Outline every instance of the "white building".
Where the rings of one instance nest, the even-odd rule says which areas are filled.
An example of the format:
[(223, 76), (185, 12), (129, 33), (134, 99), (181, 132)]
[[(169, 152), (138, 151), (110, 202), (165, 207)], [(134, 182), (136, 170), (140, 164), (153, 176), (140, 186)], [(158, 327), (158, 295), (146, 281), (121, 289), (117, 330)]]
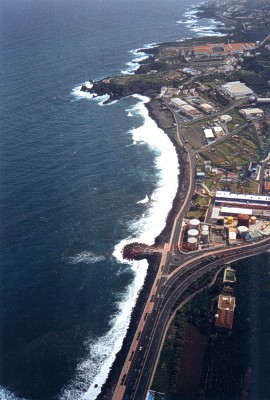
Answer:
[(220, 117), (220, 121), (223, 123), (228, 123), (232, 121), (232, 117), (228, 115), (221, 115)]
[(216, 223), (218, 218), (220, 214), (220, 208), (218, 207), (213, 207), (211, 217), (211, 222)]
[(239, 111), (244, 117), (248, 119), (249, 118), (259, 117), (263, 115), (264, 113), (264, 111), (258, 108), (245, 108), (247, 109), (243, 109), (239, 110)]
[(211, 141), (215, 140), (215, 137), (212, 129), (210, 128), (206, 128), (208, 129), (204, 129), (204, 134), (207, 141)]
[(255, 94), (254, 93), (254, 92), (243, 83), (242, 83), (239, 81), (235, 81), (233, 82), (229, 82), (221, 86), (221, 88), (225, 94), (226, 94), (233, 98), (238, 99), (248, 97)]
[(187, 105), (187, 103), (179, 98), (172, 98), (171, 101), (173, 104), (180, 107), (180, 106)]

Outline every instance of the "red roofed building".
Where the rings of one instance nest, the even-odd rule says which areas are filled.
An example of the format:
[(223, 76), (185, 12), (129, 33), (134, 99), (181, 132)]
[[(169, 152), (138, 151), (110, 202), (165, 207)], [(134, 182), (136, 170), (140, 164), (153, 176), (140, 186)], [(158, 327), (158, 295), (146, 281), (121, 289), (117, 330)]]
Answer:
[(265, 181), (264, 184), (264, 192), (265, 192), (269, 193), (270, 191), (270, 181)]
[(233, 325), (234, 312), (235, 306), (235, 297), (229, 295), (225, 295), (221, 294), (218, 299), (218, 306), (216, 318), (215, 323), (217, 330), (224, 331), (231, 330)]

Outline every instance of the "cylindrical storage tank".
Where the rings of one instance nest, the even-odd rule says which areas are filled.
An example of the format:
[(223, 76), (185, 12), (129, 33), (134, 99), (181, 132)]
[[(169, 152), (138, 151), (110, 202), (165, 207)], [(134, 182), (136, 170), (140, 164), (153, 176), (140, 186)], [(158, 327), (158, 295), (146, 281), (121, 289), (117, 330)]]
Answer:
[(187, 242), (188, 244), (188, 250), (196, 250), (197, 248), (197, 239), (194, 237), (190, 237)]
[(205, 164), (205, 172), (207, 173), (211, 173), (212, 169), (211, 165), (207, 164), (206, 166)]
[(191, 219), (190, 222), (190, 229), (198, 229), (200, 225), (200, 221), (197, 219)]
[(209, 226), (207, 225), (202, 225), (202, 231), (209, 231)]
[(249, 215), (243, 214), (239, 214), (238, 217), (238, 221), (237, 226), (244, 226), (249, 227)]
[(228, 216), (227, 219), (227, 221), (229, 225), (233, 223), (233, 217), (232, 216)]
[(256, 224), (257, 220), (256, 216), (251, 216), (250, 221), (251, 224)]
[(209, 232), (207, 231), (202, 231), (201, 234), (201, 241), (205, 244), (209, 242)]
[(188, 237), (193, 237), (197, 238), (199, 233), (197, 229), (190, 229), (188, 232)]
[(244, 237), (242, 236), (248, 232), (248, 228), (245, 226), (238, 226), (237, 231), (238, 229), (238, 234), (242, 237)]

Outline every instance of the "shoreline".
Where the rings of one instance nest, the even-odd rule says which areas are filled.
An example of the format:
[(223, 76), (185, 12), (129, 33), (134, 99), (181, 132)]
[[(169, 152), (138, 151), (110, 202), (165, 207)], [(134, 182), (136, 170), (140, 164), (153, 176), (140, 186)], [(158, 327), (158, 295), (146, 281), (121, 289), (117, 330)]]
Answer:
[[(148, 264), (146, 275), (144, 282), (132, 311), (129, 325), (120, 350), (116, 355), (106, 380), (101, 388), (101, 391), (95, 400), (107, 400), (111, 399), (112, 394), (114, 387), (118, 381), (118, 377), (122, 369), (123, 364), (126, 358), (139, 321), (144, 308), (144, 305), (154, 282), (159, 265), (161, 257), (158, 253), (154, 255), (149, 255), (144, 257)], [(173, 133), (174, 126), (167, 126), (165, 117), (162, 117), (162, 112), (169, 112), (160, 110), (161, 101), (158, 99), (151, 99), (150, 101), (144, 104), (148, 111), (149, 116), (157, 125), (169, 138), (175, 149), (177, 156), (179, 168), (178, 179), (178, 185), (176, 193), (166, 219), (166, 223), (163, 229), (160, 233), (154, 240), (154, 244), (160, 244), (164, 243), (169, 239), (171, 228), (174, 222), (175, 217), (181, 204), (179, 203), (183, 201), (180, 197), (183, 192), (182, 186), (186, 179), (186, 164), (184, 158), (185, 151), (184, 148), (180, 148), (175, 139)]]
[[(175, 149), (177, 156), (179, 169), (177, 190), (170, 209), (167, 216), (165, 226), (155, 239), (153, 244), (164, 244), (169, 238), (174, 221), (183, 200), (180, 196), (184, 194), (183, 185), (187, 181), (186, 170), (186, 162), (184, 158), (186, 152), (185, 148), (180, 146), (173, 133), (175, 126), (169, 123), (161, 114), (169, 112), (174, 124), (174, 119), (170, 110), (161, 110), (160, 108), (165, 103), (155, 96), (152, 96), (147, 93), (138, 91), (138, 93), (124, 94), (114, 97), (110, 96), (103, 104), (109, 104), (122, 98), (131, 95), (137, 94), (150, 97), (150, 101), (144, 104), (148, 111), (149, 116), (168, 137)], [(135, 333), (143, 311), (145, 302), (146, 302), (155, 279), (160, 262), (161, 256), (157, 254), (145, 256), (144, 257), (148, 264), (145, 279), (131, 313), (129, 325), (120, 350), (116, 355), (105, 381), (101, 388), (100, 393), (97, 395), (96, 400), (110, 400), (116, 385)], [(139, 67), (130, 75), (135, 76), (144, 70), (144, 66), (149, 63), (151, 64), (151, 60), (159, 47), (168, 44), (166, 42), (157, 44), (151, 48), (141, 48), (137, 50), (138, 54), (144, 52), (150, 56), (137, 61)], [(184, 39), (181, 44), (191, 40), (197, 39), (200, 41), (205, 39), (205, 37), (197, 37), (189, 39)], [(196, 8), (196, 13), (199, 13), (203, 3)], [(210, 39), (220, 39), (220, 36), (214, 36)], [(105, 89), (101, 95), (108, 94)], [(95, 90), (95, 82), (93, 87)]]
[[(140, 319), (146, 302), (155, 279), (160, 262), (161, 257), (158, 253), (151, 255), (147, 255), (143, 257), (148, 263), (145, 279), (131, 313), (130, 320), (125, 337), (123, 339), (122, 347), (116, 355), (105, 382), (104, 383), (101, 388), (101, 392), (97, 395), (96, 400), (107, 400), (111, 399), (113, 389), (116, 384), (124, 362), (126, 358)], [(181, 186), (185, 178), (185, 163), (182, 156), (185, 153), (180, 151), (179, 146), (177, 148), (175, 139), (173, 137), (173, 126), (167, 126), (165, 118), (161, 118), (162, 115), (159, 110), (160, 102), (158, 99), (150, 99), (149, 102), (144, 103), (144, 105), (147, 109), (149, 118), (150, 118), (156, 123), (157, 127), (163, 131), (167, 135), (173, 146), (176, 152), (179, 168), (177, 190), (170, 209), (167, 215), (165, 225), (161, 232), (155, 237), (153, 242), (154, 244), (165, 243), (169, 237), (171, 228), (174, 222), (174, 218), (177, 213), (179, 205), (179, 194), (182, 193)]]

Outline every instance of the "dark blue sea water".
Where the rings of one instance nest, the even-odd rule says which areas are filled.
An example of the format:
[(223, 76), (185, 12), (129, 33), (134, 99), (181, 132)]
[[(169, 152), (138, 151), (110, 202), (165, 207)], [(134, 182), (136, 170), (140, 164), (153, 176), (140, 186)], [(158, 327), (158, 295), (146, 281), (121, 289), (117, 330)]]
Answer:
[[(119, 349), (128, 325), (129, 315), (146, 272), (146, 263), (126, 264), (121, 262), (120, 250), (126, 241), (138, 238), (151, 242), (162, 229), (176, 189), (178, 168), (174, 150), (167, 138), (148, 117), (144, 106), (145, 98), (131, 97), (108, 106), (101, 106), (101, 99), (92, 100), (79, 94), (78, 86), (89, 79), (98, 79), (130, 69), (127, 65), (135, 56), (129, 51), (150, 43), (179, 39), (194, 35), (188, 24), (177, 24), (190, 5), (189, 0), (39, 0), (2, 0), (0, 7), (0, 44), (1, 182), (0, 201), (1, 229), (0, 233), (1, 257), (0, 289), (1, 303), (0, 326), (1, 354), (0, 399), (80, 399), (87, 391), (86, 399), (94, 399), (106, 377), (115, 354)], [(99, 389), (93, 390), (94, 383), (99, 383)], [(147, 196), (152, 200), (140, 203)]]

